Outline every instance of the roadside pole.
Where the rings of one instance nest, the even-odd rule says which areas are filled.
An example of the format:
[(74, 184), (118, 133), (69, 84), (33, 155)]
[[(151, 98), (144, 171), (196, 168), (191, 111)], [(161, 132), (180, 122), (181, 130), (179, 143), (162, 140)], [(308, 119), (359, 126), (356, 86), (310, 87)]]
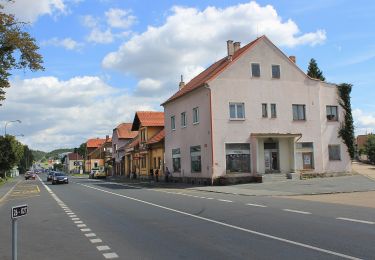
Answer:
[(18, 217), (20, 217), (26, 215), (28, 211), (28, 206), (26, 205), (21, 205), (13, 207), (12, 207), (11, 211), (12, 227), (12, 260), (17, 260), (17, 232), (18, 230), (17, 225), (17, 221)]

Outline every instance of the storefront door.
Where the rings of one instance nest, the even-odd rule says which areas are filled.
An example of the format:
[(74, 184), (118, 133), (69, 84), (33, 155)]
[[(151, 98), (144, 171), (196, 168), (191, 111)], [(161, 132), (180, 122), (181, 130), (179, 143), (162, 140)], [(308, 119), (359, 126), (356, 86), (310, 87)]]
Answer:
[(313, 153), (309, 152), (304, 152), (303, 154), (302, 152), (303, 165), (303, 169), (313, 169)]
[(265, 171), (266, 173), (279, 172), (279, 158), (277, 149), (267, 149), (264, 151), (265, 167)]

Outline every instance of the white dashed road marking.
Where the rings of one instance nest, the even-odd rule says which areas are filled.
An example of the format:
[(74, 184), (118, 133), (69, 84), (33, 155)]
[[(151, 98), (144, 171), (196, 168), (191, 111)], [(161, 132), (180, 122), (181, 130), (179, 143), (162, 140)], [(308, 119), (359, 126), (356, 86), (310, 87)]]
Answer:
[(88, 233), (84, 235), (87, 237), (94, 237), (97, 235), (94, 233)]
[(101, 251), (110, 250), (110, 247), (105, 245), (106, 246), (98, 246), (96, 247), (98, 251)]
[(117, 257), (119, 256), (115, 253), (104, 253), (103, 256), (107, 259), (119, 258)]
[(265, 205), (257, 204), (249, 203), (245, 205), (251, 206), (258, 207), (268, 207)]
[(305, 214), (305, 215), (309, 214), (313, 214), (312, 213), (304, 211), (295, 210), (289, 209), (283, 209), (283, 211), (296, 213), (301, 214)]
[(100, 243), (103, 241), (101, 239), (97, 238), (93, 239), (90, 239), (90, 242), (93, 243)]
[(336, 219), (348, 221), (361, 223), (366, 224), (375, 224), (375, 222), (362, 220), (347, 218), (341, 217), (339, 217)]
[(229, 203), (234, 201), (222, 199), (218, 199), (218, 201), (226, 202), (230, 202)]
[(88, 228), (79, 229), (83, 232), (91, 232), (91, 229), (89, 228)]

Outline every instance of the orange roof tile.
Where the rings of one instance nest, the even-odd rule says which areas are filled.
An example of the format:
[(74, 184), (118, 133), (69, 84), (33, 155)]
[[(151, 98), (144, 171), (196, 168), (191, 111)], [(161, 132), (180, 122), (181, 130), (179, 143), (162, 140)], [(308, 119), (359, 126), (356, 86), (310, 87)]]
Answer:
[(173, 95), (166, 101), (160, 105), (165, 105), (165, 104), (182, 96), (202, 86), (212, 79), (220, 73), (229, 65), (235, 60), (239, 58), (240, 56), (257, 43), (261, 39), (266, 37), (262, 36), (253, 41), (236, 51), (233, 56), (231, 61), (227, 56), (216, 62), (210, 66), (205, 70), (199, 74)]
[(132, 126), (132, 131), (138, 130), (140, 126), (146, 127), (149, 126), (164, 126), (164, 112), (148, 111), (137, 111), (134, 118)]
[(106, 139), (94, 138), (92, 139), (88, 139), (86, 143), (86, 147), (89, 148), (95, 148), (100, 147), (105, 141), (106, 143)]
[(147, 144), (152, 144), (157, 143), (164, 139), (165, 137), (165, 133), (164, 129), (162, 130), (156, 134), (147, 141)]
[(69, 153), (68, 156), (69, 160), (83, 160), (83, 157), (77, 153)]
[(116, 127), (115, 130), (117, 131), (117, 135), (119, 139), (131, 139), (137, 136), (138, 132), (139, 131), (132, 131), (132, 123), (122, 123)]

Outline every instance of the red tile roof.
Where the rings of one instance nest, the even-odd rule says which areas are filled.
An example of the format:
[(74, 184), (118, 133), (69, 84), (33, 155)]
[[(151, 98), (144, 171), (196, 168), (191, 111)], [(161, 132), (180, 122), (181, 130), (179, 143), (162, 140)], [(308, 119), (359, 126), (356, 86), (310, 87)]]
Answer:
[(117, 126), (114, 130), (118, 131), (117, 132), (117, 135), (119, 139), (131, 139), (137, 136), (138, 132), (139, 131), (132, 131), (132, 123), (121, 123), (121, 124)]
[(253, 41), (236, 51), (230, 61), (227, 56), (216, 62), (199, 74), (173, 95), (166, 101), (161, 105), (163, 105), (184, 95), (206, 84), (218, 75), (234, 61), (236, 60), (244, 53), (252, 47), (261, 39), (265, 38), (267, 36), (262, 36)]
[(137, 111), (134, 118), (132, 126), (132, 131), (138, 130), (140, 126), (146, 127), (151, 126), (164, 126), (164, 112), (148, 111)]
[(89, 148), (95, 148), (100, 147), (105, 141), (106, 143), (106, 139), (94, 138), (92, 139), (88, 139), (86, 143), (86, 147)]
[(164, 129), (162, 130), (156, 134), (147, 141), (147, 144), (152, 144), (157, 143), (161, 141), (165, 138), (165, 133)]
[(68, 156), (69, 160), (83, 160), (83, 157), (77, 153), (69, 153)]

